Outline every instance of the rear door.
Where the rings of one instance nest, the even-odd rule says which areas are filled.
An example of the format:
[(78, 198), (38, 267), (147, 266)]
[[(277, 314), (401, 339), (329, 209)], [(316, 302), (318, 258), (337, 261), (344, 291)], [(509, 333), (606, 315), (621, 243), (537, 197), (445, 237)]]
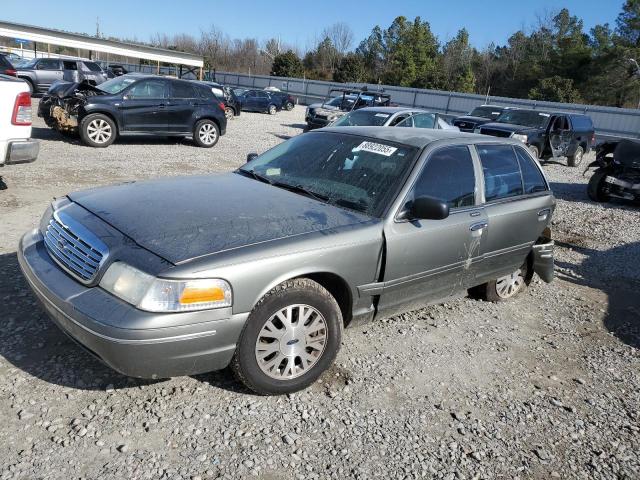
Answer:
[(266, 111), (270, 103), (272, 103), (271, 97), (268, 93), (261, 91), (255, 91), (256, 96), (255, 99), (256, 110), (261, 111)]
[(194, 86), (186, 81), (170, 81), (171, 92), (170, 97), (167, 102), (167, 114), (169, 131), (176, 133), (192, 133), (192, 128), (193, 116), (196, 100), (196, 92)]
[(94, 85), (98, 85), (106, 80), (106, 76), (101, 68), (97, 63), (89, 61), (84, 61), (79, 63), (81, 69), (81, 73), (85, 80)]
[(378, 308), (390, 313), (403, 309), (404, 305), (419, 304), (443, 298), (465, 289), (469, 283), (473, 283), (475, 265), (480, 255), (479, 245), (487, 224), (487, 219), (482, 207), (477, 206), (477, 172), (469, 147), (465, 145), (440, 147), (429, 155), (406, 200), (410, 201), (419, 196), (430, 196), (447, 202), (451, 208), (449, 217), (442, 220), (396, 220), (385, 229), (386, 247), (386, 257), (383, 289)]
[(510, 145), (478, 144), (476, 147), (483, 173), (484, 208), (488, 218), (488, 227), (482, 241), (480, 249), (483, 260), (479, 264), (477, 280), (480, 283), (511, 273), (522, 266), (533, 245), (549, 222), (554, 204), (552, 195), (537, 163), (523, 147)]
[(168, 88), (166, 80), (160, 79), (145, 79), (137, 82), (130, 86), (125, 92), (120, 107), (122, 114), (124, 129), (131, 132), (151, 133), (164, 132), (168, 132), (167, 99), (167, 92)]
[(37, 88), (40, 90), (47, 90), (56, 81), (63, 80), (63, 73), (60, 60), (56, 59), (39, 59), (36, 65)]

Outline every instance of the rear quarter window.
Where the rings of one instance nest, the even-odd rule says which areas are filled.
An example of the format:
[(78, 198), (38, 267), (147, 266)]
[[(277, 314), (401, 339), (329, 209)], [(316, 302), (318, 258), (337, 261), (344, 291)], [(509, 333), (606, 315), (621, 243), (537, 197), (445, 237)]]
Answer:
[(581, 115), (576, 116), (572, 116), (571, 119), (572, 125), (574, 130), (585, 130), (589, 131), (594, 129), (592, 121), (590, 117)]
[(84, 64), (87, 69), (93, 72), (100, 72), (102, 71), (100, 66), (97, 64), (93, 62), (86, 62), (85, 60)]
[(540, 169), (536, 163), (527, 153), (522, 147), (515, 147), (516, 154), (522, 175), (524, 194), (530, 194), (549, 190), (548, 187), (540, 170)]
[(13, 67), (12, 65), (6, 57), (0, 55), (0, 67), (8, 69), (12, 69)]

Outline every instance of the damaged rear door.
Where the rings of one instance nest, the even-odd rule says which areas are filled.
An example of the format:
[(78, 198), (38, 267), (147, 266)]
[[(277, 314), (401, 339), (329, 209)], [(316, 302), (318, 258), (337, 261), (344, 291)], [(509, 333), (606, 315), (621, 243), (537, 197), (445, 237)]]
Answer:
[(487, 217), (482, 207), (478, 207), (476, 171), (468, 145), (444, 146), (430, 154), (407, 199), (407, 203), (420, 196), (427, 196), (447, 202), (450, 208), (450, 215), (442, 220), (396, 220), (385, 230), (386, 244), (386, 258), (383, 288), (378, 307), (380, 311), (393, 312), (405, 304), (416, 304), (442, 298), (464, 290), (474, 282), (475, 270), (480, 259), (480, 244), (487, 225)]
[(168, 131), (168, 116), (167, 103), (168, 89), (167, 82), (162, 79), (144, 79), (133, 84), (126, 90), (122, 101), (118, 107), (121, 112), (121, 116), (123, 125), (123, 129), (129, 132), (150, 133), (160, 133)]

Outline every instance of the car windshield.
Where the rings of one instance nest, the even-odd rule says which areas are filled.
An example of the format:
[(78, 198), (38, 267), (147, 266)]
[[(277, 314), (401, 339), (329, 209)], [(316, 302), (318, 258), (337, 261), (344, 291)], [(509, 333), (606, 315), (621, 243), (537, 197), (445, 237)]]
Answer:
[(116, 94), (121, 92), (127, 87), (133, 83), (138, 80), (138, 78), (123, 76), (119, 76), (121, 77), (114, 78), (98, 85), (97, 88), (110, 94)]
[(502, 109), (489, 106), (481, 106), (473, 109), (468, 115), (471, 116), (490, 119), (494, 120), (498, 118), (502, 112)]
[(345, 115), (335, 122), (332, 126), (383, 126), (392, 114), (388, 113), (362, 110), (356, 110)]
[(32, 59), (30, 60), (24, 60), (20, 65), (21, 68), (34, 68), (37, 62), (37, 59)]
[(375, 217), (380, 217), (409, 170), (417, 153), (417, 148), (366, 137), (328, 132), (314, 132), (295, 137), (277, 146), (244, 165), (239, 171), (282, 188), (295, 188), (296, 192), (315, 197), (334, 205), (368, 214)]
[(495, 121), (499, 123), (513, 124), (536, 128), (541, 128), (545, 126), (549, 118), (549, 114), (528, 110), (505, 110)]
[(354, 102), (356, 97), (350, 96), (345, 96), (343, 99), (343, 96), (339, 96), (333, 98), (329, 101), (324, 104), (327, 106), (338, 107), (342, 109), (350, 109)]

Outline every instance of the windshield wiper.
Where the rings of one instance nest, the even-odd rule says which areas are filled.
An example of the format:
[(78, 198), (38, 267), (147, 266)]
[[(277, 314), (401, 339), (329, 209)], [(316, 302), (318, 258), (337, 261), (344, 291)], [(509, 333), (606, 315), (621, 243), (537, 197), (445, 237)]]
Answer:
[(238, 169), (237, 172), (243, 174), (247, 175), (254, 179), (270, 185), (274, 185), (274, 182), (267, 177), (255, 172), (252, 168), (251, 170)]
[(346, 208), (362, 212), (366, 212), (368, 208), (368, 204), (363, 200), (355, 201), (344, 199), (337, 199), (334, 203), (339, 206), (346, 207)]
[(282, 182), (272, 182), (272, 185), (278, 187), (288, 190), (292, 192), (299, 193), (313, 198), (320, 201), (325, 202), (329, 201), (329, 196), (317, 193), (310, 190), (306, 188), (301, 185), (293, 185)]

